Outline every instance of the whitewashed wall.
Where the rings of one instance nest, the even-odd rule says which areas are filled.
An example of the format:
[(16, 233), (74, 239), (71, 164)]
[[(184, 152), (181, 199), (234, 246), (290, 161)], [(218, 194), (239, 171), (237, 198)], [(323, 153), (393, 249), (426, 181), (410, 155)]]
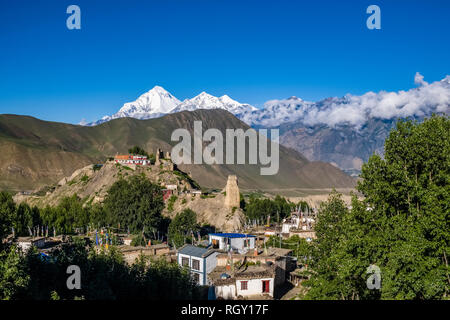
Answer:
[[(199, 283), (203, 285), (204, 284), (206, 284), (206, 279), (204, 273), (204, 267), (205, 269), (203, 258), (195, 257), (179, 253), (178, 256), (178, 264), (183, 267), (182, 262), (182, 258), (188, 258), (189, 260), (189, 270), (192, 272), (199, 273)], [(194, 259), (199, 261), (199, 270), (195, 270), (192, 268)]]
[[(236, 283), (237, 292), (237, 296), (261, 295), (263, 294), (263, 290), (262, 281), (264, 280), (268, 280), (270, 281), (269, 286), (269, 290), (268, 294), (273, 297), (274, 283), (274, 278), (262, 278), (260, 279), (253, 279), (237, 280)], [(247, 285), (248, 289), (246, 290), (241, 290), (241, 281), (248, 281)]]
[(215, 252), (211, 254), (206, 258), (206, 272), (207, 274), (211, 272), (217, 265), (217, 255), (221, 254), (219, 252)]
[[(246, 237), (242, 238), (231, 238), (231, 245), (233, 249), (241, 250), (244, 249), (244, 240), (248, 239), (250, 242), (248, 249), (254, 249), (255, 247), (255, 238), (253, 237), (244, 238)], [(209, 243), (211, 244), (213, 239), (214, 240), (218, 240), (219, 242), (219, 249), (224, 250), (228, 249), (227, 248), (227, 238), (225, 238), (221, 236), (214, 235), (210, 235), (209, 238)]]
[(220, 286), (216, 286), (215, 289), (216, 298), (218, 298), (220, 297), (227, 300), (235, 299), (236, 295), (236, 287), (234, 283), (233, 284)]

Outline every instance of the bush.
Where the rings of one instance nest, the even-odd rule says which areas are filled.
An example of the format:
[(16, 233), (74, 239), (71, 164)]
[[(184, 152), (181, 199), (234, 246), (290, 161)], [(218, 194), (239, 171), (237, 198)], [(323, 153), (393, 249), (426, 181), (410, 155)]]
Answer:
[(167, 208), (170, 213), (171, 211), (172, 213), (174, 204), (178, 198), (177, 196), (173, 195), (168, 199), (167, 206)]

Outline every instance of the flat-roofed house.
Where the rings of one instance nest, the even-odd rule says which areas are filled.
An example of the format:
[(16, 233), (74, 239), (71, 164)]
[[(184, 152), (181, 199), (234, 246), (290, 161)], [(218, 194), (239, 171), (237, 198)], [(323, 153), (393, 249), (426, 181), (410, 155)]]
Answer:
[(113, 158), (115, 163), (124, 164), (145, 165), (149, 165), (151, 164), (149, 159), (147, 159), (147, 156), (139, 155), (117, 155)]
[(200, 285), (206, 285), (210, 282), (208, 282), (207, 274), (211, 272), (216, 266), (217, 262), (216, 256), (220, 253), (215, 250), (210, 248), (203, 248), (187, 244), (180, 248), (177, 253), (177, 261), (180, 266), (188, 268), (194, 280)]
[(227, 299), (231, 300), (232, 299), (246, 298), (253, 299), (272, 299), (274, 295), (274, 291), (276, 280), (276, 274), (274, 265), (267, 263), (267, 264), (244, 266), (242, 268), (234, 270), (230, 270), (230, 268), (222, 266), (218, 266), (208, 275), (214, 288), (216, 298)]
[(213, 248), (227, 251), (231, 250), (236, 251), (243, 253), (255, 248), (255, 242), (256, 236), (252, 235), (237, 233), (210, 233), (209, 236), (209, 242)]
[(45, 238), (43, 237), (35, 237), (37, 238), (29, 237), (19, 237), (17, 240), (18, 246), (24, 251), (26, 251), (32, 246), (39, 248), (43, 248), (45, 245)]

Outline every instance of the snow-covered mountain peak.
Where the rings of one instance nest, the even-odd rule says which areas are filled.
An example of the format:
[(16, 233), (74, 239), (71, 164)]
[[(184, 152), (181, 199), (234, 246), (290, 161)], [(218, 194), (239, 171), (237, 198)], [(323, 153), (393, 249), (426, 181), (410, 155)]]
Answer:
[(135, 101), (126, 103), (119, 109), (119, 111), (111, 116), (105, 116), (101, 119), (87, 125), (97, 125), (101, 123), (109, 121), (113, 119), (127, 117), (131, 117), (139, 119), (146, 119), (159, 117), (165, 114), (169, 113), (181, 103), (177, 98), (160, 86), (154, 86), (151, 90), (139, 96)]
[(125, 103), (121, 109), (119, 110), (118, 114), (122, 113), (127, 115), (133, 117), (134, 114), (140, 114), (144, 113), (153, 114), (168, 113), (174, 109), (180, 102), (180, 101), (167, 91), (163, 88), (159, 86), (156, 86), (149, 91), (141, 95), (138, 99), (133, 102)]
[(186, 99), (178, 106), (172, 112), (188, 111), (192, 111), (198, 109), (223, 109), (228, 111), (236, 115), (241, 114), (245, 112), (250, 112), (257, 109), (256, 108), (247, 104), (242, 104), (232, 99), (227, 95), (225, 95), (218, 97), (211, 95), (205, 92), (201, 92), (200, 94), (191, 99)]
[(155, 86), (149, 91), (139, 96), (135, 101), (124, 104), (117, 113), (111, 116), (105, 116), (101, 119), (87, 125), (96, 125), (113, 119), (125, 117), (131, 117), (139, 119), (146, 119), (159, 117), (166, 114), (184, 111), (193, 111), (199, 109), (224, 109), (237, 116), (252, 112), (259, 109), (247, 104), (242, 104), (232, 99), (227, 94), (220, 97), (214, 96), (203, 91), (192, 99), (186, 99), (182, 102), (175, 97), (161, 86)]

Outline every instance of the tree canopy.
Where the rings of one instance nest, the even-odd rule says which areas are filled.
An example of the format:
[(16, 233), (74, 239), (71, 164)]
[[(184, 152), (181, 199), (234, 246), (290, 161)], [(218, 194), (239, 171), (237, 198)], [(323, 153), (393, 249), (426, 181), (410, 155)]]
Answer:
[(148, 157), (149, 159), (149, 154), (142, 148), (138, 146), (133, 146), (132, 148), (128, 149), (128, 153), (130, 154), (137, 155), (143, 155)]
[(104, 201), (104, 208), (107, 214), (107, 222), (112, 225), (119, 225), (129, 228), (132, 233), (141, 232), (146, 228), (154, 230), (158, 230), (161, 226), (162, 218), (161, 213), (164, 207), (163, 195), (160, 186), (153, 183), (143, 176), (132, 176), (128, 179), (122, 179), (115, 182), (111, 187)]
[[(53, 299), (122, 300), (141, 300), (198, 299), (202, 297), (198, 288), (187, 271), (176, 264), (171, 264), (163, 260), (152, 261), (150, 265), (143, 255), (131, 266), (126, 263), (121, 253), (114, 246), (106, 251), (97, 252), (83, 242), (75, 239), (74, 241), (63, 245), (53, 253), (51, 259), (43, 259), (34, 248), (23, 254), (15, 245), (0, 253), (0, 299), (24, 299), (49, 300)], [(80, 267), (81, 273), (81, 290), (69, 290), (66, 285), (68, 275), (66, 271), (69, 265), (76, 265)]]
[(188, 208), (181, 211), (183, 212), (178, 213), (175, 217), (171, 222), (169, 226), (169, 237), (171, 244), (174, 243), (178, 247), (183, 245), (186, 237), (190, 238), (194, 233), (194, 236), (199, 229), (197, 222), (196, 212)]
[(246, 217), (250, 220), (257, 219), (264, 224), (269, 216), (272, 221), (277, 221), (289, 216), (292, 210), (295, 208), (296, 204), (291, 202), (285, 198), (278, 195), (272, 200), (267, 198), (260, 199), (252, 195), (249, 200), (249, 202), (245, 204), (245, 211)]
[[(334, 192), (319, 210), (317, 223), (315, 227), (317, 239), (313, 244), (310, 268), (311, 278), (306, 284), (310, 287), (307, 298), (364, 299), (378, 298), (387, 299), (439, 299), (448, 297), (450, 284), (448, 260), (450, 235), (450, 122), (448, 117), (433, 116), (422, 123), (410, 121), (400, 121), (385, 142), (385, 153), (384, 158), (374, 154), (362, 168), (361, 180), (356, 188), (363, 196), (362, 201), (353, 196), (351, 209), (347, 208), (341, 198)], [(375, 265), (381, 269), (381, 289), (371, 291), (366, 284), (367, 268), (371, 265)]]

